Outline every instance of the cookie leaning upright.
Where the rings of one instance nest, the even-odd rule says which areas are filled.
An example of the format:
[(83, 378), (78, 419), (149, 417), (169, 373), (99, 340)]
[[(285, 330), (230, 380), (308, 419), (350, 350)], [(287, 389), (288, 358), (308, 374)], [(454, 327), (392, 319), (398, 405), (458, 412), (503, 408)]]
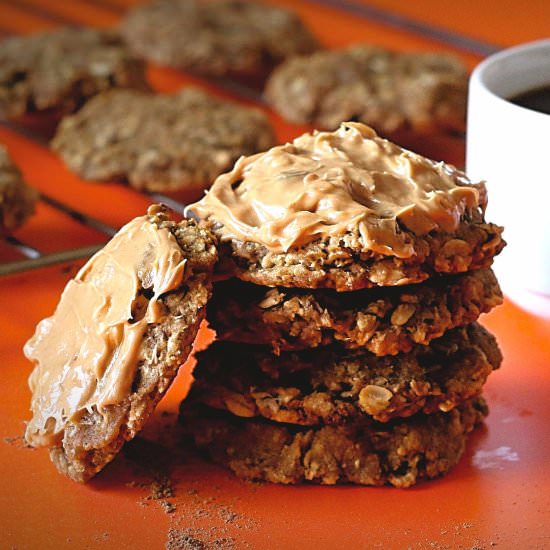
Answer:
[(370, 128), (361, 123), (343, 123), (337, 131), (306, 134), (287, 144), (275, 147), (264, 153), (240, 159), (232, 171), (219, 177), (203, 199), (187, 208), (187, 213), (213, 223), (222, 247), (221, 260), (222, 270), (243, 280), (261, 285), (310, 288), (333, 288), (342, 292), (377, 286), (392, 286), (421, 282), (435, 273), (454, 274), (487, 267), (504, 246), (501, 227), (485, 222), (486, 191), (483, 183), (471, 183), (461, 171), (449, 165), (432, 161), (381, 138)]
[(216, 240), (208, 230), (189, 220), (172, 222), (163, 208), (156, 206), (150, 208), (146, 216), (136, 218), (121, 229), (109, 243), (89, 261), (67, 285), (53, 316), (40, 322), (33, 337), (25, 344), (25, 355), (36, 364), (29, 381), (33, 394), (31, 404), (33, 416), (27, 425), (26, 440), (30, 445), (49, 447), (52, 460), (58, 469), (76, 481), (85, 482), (112, 460), (125, 441), (132, 439), (141, 428), (169, 386), (190, 352), (211, 293), (211, 274), (217, 258)]
[(0, 42), (0, 119), (15, 118), (29, 112), (53, 110), (61, 113), (72, 112), (95, 94), (116, 87), (148, 89), (143, 61), (131, 54), (116, 33), (108, 31), (68, 27), (28, 36), (11, 38)]

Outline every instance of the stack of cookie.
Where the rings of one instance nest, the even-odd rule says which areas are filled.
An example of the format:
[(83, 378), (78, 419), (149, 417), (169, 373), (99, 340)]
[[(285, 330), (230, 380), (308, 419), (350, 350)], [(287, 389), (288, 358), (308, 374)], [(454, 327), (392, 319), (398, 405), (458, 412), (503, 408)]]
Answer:
[(448, 165), (433, 162), (382, 139), (361, 123), (346, 123), (334, 132), (315, 132), (261, 154), (239, 160), (232, 172), (219, 177), (205, 198), (188, 208), (188, 213), (211, 224), (220, 241), (219, 273), (227, 279), (217, 284), (207, 312), (217, 334), (217, 341), (197, 357), (196, 381), (181, 410), (183, 422), (199, 447), (206, 447), (214, 460), (228, 465), (239, 477), (283, 483), (306, 481), (327, 484), (346, 482), (407, 487), (422, 479), (443, 475), (460, 460), (467, 436), (488, 412), (480, 392), (489, 374), (500, 365), (501, 356), (494, 338), (475, 321), (502, 300), (499, 286), (489, 266), (503, 246), (500, 227), (484, 222), (486, 195), (482, 184), (472, 184), (462, 173)]

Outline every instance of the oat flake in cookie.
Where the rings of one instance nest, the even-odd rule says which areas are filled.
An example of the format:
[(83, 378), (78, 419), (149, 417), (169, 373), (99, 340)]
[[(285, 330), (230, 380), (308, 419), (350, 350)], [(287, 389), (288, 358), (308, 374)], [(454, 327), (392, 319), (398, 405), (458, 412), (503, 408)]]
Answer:
[(161, 64), (210, 75), (234, 74), (261, 77), (276, 64), (292, 55), (310, 53), (318, 48), (317, 42), (295, 14), (285, 9), (246, 0), (160, 0), (133, 9), (122, 23), (121, 31), (129, 46), (137, 55)]
[(53, 149), (59, 153), (69, 168), (84, 179), (102, 181), (124, 181), (136, 188), (152, 191), (184, 191), (198, 196), (221, 173), (230, 169), (241, 155), (249, 155), (272, 146), (275, 141), (274, 133), (266, 116), (259, 110), (240, 106), (214, 97), (196, 88), (186, 88), (175, 94), (150, 94), (129, 90), (116, 90), (93, 98), (75, 115), (63, 119), (52, 142)]
[(0, 119), (15, 118), (29, 112), (52, 110), (62, 113), (72, 112), (95, 94), (115, 87), (148, 89), (143, 61), (132, 55), (116, 33), (108, 31), (78, 28), (63, 28), (53, 31), (21, 37), (10, 38), (0, 42)]
[(375, 286), (391, 286), (421, 282), (435, 273), (460, 273), (490, 266), (494, 257), (504, 246), (501, 227), (485, 222), (486, 191), (483, 183), (473, 183), (461, 172), (452, 166), (432, 161), (381, 138), (370, 128), (361, 123), (343, 123), (337, 131), (305, 134), (290, 143), (275, 147), (264, 153), (239, 159), (232, 171), (219, 177), (204, 198), (186, 209), (187, 214), (211, 222), (221, 241), (221, 271), (258, 285), (312, 288), (334, 288), (339, 291), (348, 291)]
[(59, 470), (74, 480), (85, 482), (112, 460), (125, 442), (133, 438), (142, 427), (189, 354), (211, 292), (211, 274), (217, 255), (215, 240), (208, 230), (191, 221), (172, 222), (163, 208), (154, 205), (146, 215), (135, 219), (122, 228), (108, 244), (90, 260), (67, 285), (53, 316), (40, 322), (33, 337), (25, 345), (25, 355), (36, 364), (30, 378), (32, 419), (27, 423), (26, 440), (30, 445), (48, 447), (53, 462)]
[(465, 128), (468, 73), (460, 59), (452, 55), (440, 53), (397, 53), (378, 47), (366, 45), (357, 45), (346, 49), (319, 52), (290, 59), (281, 65), (272, 73), (266, 87), (265, 95), (270, 103), (284, 118), (297, 123), (311, 123), (320, 128), (333, 129), (345, 120), (356, 120), (370, 125), (383, 135), (392, 135), (399, 131), (411, 131), (416, 133), (441, 132), (463, 132)]
[(38, 193), (24, 182), (21, 172), (12, 161), (5, 147), (0, 144), (0, 234), (4, 233), (8, 233), (20, 227), (34, 211)]

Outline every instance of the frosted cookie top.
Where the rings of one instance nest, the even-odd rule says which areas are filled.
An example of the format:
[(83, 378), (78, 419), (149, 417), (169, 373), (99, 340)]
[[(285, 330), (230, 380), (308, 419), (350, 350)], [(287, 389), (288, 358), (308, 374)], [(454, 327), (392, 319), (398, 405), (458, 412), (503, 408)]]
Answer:
[(211, 220), (220, 226), (218, 234), (222, 239), (258, 243), (271, 251), (280, 253), (299, 248), (321, 238), (358, 232), (364, 250), (405, 258), (415, 254), (408, 233), (424, 235), (434, 230), (450, 233), (457, 229), (463, 216), (474, 209), (484, 209), (485, 194), (483, 184), (472, 184), (461, 171), (441, 162), (437, 163), (400, 147), (380, 137), (366, 125), (351, 122), (342, 124), (336, 132), (317, 132), (302, 135), (291, 143), (274, 147), (266, 152), (240, 159), (232, 171), (219, 177), (203, 199), (187, 208), (187, 212), (198, 218)]
[(55, 444), (69, 423), (78, 421), (80, 415), (93, 408), (100, 412), (108, 405), (117, 405), (131, 394), (144, 333), (151, 324), (160, 322), (164, 315), (159, 299), (160, 296), (179, 287), (185, 279), (186, 258), (171, 230), (155, 224), (151, 208), (150, 215), (136, 218), (122, 228), (107, 245), (90, 259), (66, 287), (54, 314), (39, 323), (33, 336), (25, 345), (25, 355), (36, 364), (29, 381), (33, 396), (31, 405), (33, 417), (28, 424), (26, 434), (27, 441), (36, 446)]

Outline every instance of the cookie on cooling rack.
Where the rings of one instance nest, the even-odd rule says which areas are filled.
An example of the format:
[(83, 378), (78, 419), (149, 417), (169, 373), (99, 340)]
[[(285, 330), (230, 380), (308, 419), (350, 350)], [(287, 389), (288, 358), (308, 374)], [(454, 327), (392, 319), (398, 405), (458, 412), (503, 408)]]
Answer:
[(284, 118), (297, 123), (311, 123), (320, 128), (335, 129), (342, 121), (353, 120), (363, 122), (372, 126), (381, 134), (390, 135), (404, 130), (422, 133), (441, 131), (464, 132), (465, 122), (468, 75), (466, 68), (458, 58), (449, 54), (437, 53), (398, 53), (374, 46), (358, 45), (342, 50), (323, 51), (290, 59), (278, 67), (270, 77), (266, 89), (266, 97), (271, 104)]
[(0, 233), (8, 233), (14, 231), (19, 227), (34, 213), (36, 201), (38, 197), (38, 193), (24, 182), (21, 172), (12, 161), (5, 147), (0, 144)]
[(152, 191), (184, 191), (198, 195), (221, 173), (229, 169), (241, 155), (248, 155), (272, 146), (275, 141), (274, 132), (266, 116), (259, 110), (240, 106), (214, 97), (196, 88), (186, 88), (175, 94), (150, 94), (132, 90), (116, 90), (94, 97), (77, 113), (63, 119), (52, 142), (52, 147), (63, 159), (69, 168), (84, 179), (100, 181), (123, 181), (138, 189)]
[(148, 89), (143, 61), (130, 54), (118, 35), (112, 31), (97, 30), (82, 28), (61, 28), (57, 30), (26, 36), (10, 38), (0, 42), (0, 119), (14, 118), (30, 112), (51, 111), (62, 113), (72, 112), (95, 94), (115, 87)]
[(207, 1), (185, 0), (160, 0), (131, 10), (121, 25), (121, 31), (131, 49), (138, 55), (161, 64), (210, 75), (239, 74), (261, 76), (276, 64), (292, 55), (311, 52), (318, 48), (317, 42), (295, 14), (282, 8), (241, 0), (213, 0)]

